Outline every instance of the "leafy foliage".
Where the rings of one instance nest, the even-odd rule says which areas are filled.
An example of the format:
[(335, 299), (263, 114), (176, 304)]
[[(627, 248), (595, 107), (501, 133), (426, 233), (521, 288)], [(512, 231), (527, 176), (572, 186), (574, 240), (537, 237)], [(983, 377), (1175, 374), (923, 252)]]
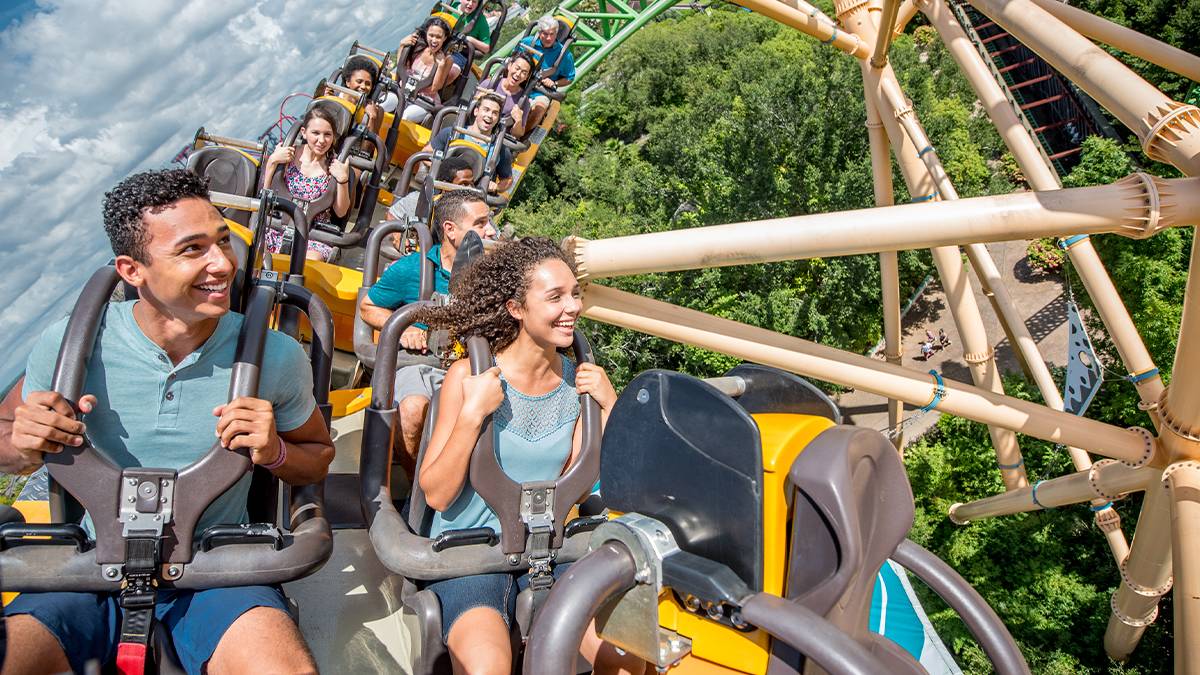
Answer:
[(1065, 255), (1058, 247), (1053, 238), (1041, 238), (1032, 241), (1026, 249), (1027, 260), (1031, 269), (1043, 274), (1060, 270), (1065, 260)]

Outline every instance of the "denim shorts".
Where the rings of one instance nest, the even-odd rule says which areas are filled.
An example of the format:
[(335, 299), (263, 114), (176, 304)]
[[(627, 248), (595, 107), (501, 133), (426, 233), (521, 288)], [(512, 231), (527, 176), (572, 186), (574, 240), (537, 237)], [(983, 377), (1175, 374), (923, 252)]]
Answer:
[[(287, 600), (278, 586), (248, 586), (197, 591), (159, 590), (155, 617), (170, 634), (179, 661), (189, 674), (200, 673), (204, 664), (210, 659), (225, 631), (245, 612), (256, 607), (272, 607), (288, 613)], [(120, 634), (120, 610), (115, 594), (54, 592), (50, 593), (22, 593), (3, 610), (6, 616), (29, 614), (54, 635), (63, 649), (74, 672), (82, 674), (88, 661), (97, 660), (103, 665), (114, 662)]]
[[(467, 576), (429, 583), (426, 587), (437, 595), (441, 608), (442, 643), (446, 644), (452, 625), (467, 611), (479, 607), (490, 607), (499, 613), (505, 624), (511, 628), (516, 608), (516, 596), (529, 585), (529, 574), (494, 573)], [(570, 567), (570, 562), (553, 566), (553, 574), (556, 580)]]
[(449, 54), (453, 63), (459, 66), (460, 72), (466, 73), (468, 71), (467, 62), (467, 58), (465, 50), (459, 51)]

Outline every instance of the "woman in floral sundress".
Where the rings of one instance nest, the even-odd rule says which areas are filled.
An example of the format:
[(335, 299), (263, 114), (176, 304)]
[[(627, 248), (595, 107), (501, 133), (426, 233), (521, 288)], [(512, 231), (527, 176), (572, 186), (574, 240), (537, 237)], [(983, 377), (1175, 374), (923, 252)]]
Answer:
[[(278, 193), (290, 195), (291, 199), (304, 208), (309, 220), (310, 230), (322, 230), (337, 233), (341, 232), (332, 222), (332, 215), (336, 214), (339, 218), (346, 216), (351, 206), (350, 180), (351, 174), (348, 162), (341, 162), (335, 159), (339, 140), (333, 116), (321, 107), (312, 107), (302, 120), (300, 133), (302, 145), (298, 154), (294, 146), (278, 146), (269, 156), (263, 175), (272, 181), (271, 187)], [(337, 250), (326, 243), (309, 240), (305, 258), (329, 262)], [(284, 236), (280, 231), (269, 228), (266, 232), (267, 250), (273, 253), (282, 252)], [(275, 175), (278, 166), (286, 167), (280, 175)]]

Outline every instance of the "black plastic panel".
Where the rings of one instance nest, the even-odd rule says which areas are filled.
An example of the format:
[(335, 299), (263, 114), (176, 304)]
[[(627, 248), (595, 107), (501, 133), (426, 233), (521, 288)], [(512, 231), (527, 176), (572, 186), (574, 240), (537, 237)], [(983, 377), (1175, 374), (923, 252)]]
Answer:
[(761, 443), (758, 428), (746, 410), (713, 387), (691, 376), (663, 370), (650, 370), (636, 377), (619, 397), (606, 427), (601, 456), (601, 487), (607, 507), (622, 512), (637, 512), (661, 520), (671, 529), (681, 549), (728, 566), (753, 590), (762, 591), (763, 520)]

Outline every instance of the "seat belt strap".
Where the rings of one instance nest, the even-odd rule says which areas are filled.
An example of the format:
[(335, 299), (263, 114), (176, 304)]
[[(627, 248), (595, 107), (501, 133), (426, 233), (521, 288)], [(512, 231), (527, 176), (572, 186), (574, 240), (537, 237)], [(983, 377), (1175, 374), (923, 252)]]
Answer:
[(120, 640), (117, 651), (116, 667), (120, 675), (144, 675), (146, 671), (146, 657), (154, 623), (157, 594), (155, 574), (159, 563), (160, 539), (156, 537), (130, 537), (126, 539), (125, 578), (118, 599), (122, 612)]

